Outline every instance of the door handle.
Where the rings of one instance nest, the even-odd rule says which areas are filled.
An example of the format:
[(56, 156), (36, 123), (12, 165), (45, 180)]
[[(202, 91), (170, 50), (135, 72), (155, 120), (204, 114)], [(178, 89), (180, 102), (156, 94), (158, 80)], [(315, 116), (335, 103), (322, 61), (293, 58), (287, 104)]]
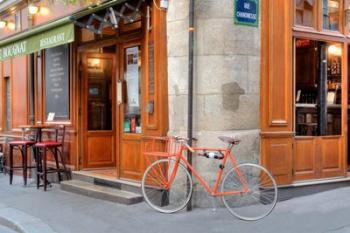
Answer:
[(122, 81), (120, 80), (118, 80), (117, 83), (117, 104), (120, 105), (123, 103), (123, 95), (122, 91), (123, 91), (122, 85)]

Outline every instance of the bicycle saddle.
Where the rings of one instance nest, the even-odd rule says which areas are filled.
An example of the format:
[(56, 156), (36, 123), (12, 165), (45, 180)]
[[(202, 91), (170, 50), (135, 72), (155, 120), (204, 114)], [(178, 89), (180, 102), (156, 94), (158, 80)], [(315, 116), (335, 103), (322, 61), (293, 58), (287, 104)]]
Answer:
[(222, 136), (221, 136), (217, 138), (221, 139), (220, 140), (224, 142), (229, 144), (236, 145), (240, 143), (240, 140), (236, 139), (232, 137)]

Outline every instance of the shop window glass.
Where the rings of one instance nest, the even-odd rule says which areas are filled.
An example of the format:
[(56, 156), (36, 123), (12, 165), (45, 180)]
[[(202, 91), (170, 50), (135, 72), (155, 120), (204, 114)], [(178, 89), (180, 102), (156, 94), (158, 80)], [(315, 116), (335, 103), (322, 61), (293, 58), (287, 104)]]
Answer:
[(323, 10), (322, 8), (323, 16), (323, 29), (338, 31), (339, 30), (340, 16), (340, 0), (323, 0)]
[(124, 76), (126, 93), (125, 97), (124, 114), (124, 133), (142, 133), (141, 122), (141, 87), (140, 83), (141, 75), (141, 63), (140, 46), (135, 46), (131, 47), (125, 49), (125, 74)]
[(306, 26), (308, 27), (312, 27), (314, 26), (314, 22), (313, 17), (314, 19), (314, 14), (315, 4), (316, 0), (295, 0), (295, 23), (298, 25)]
[(341, 95), (342, 90), (341, 87), (342, 65), (342, 50), (340, 44), (331, 44), (327, 43), (327, 78), (326, 91), (327, 89), (326, 103), (327, 107), (326, 112), (327, 113), (326, 118), (327, 122), (326, 129), (326, 135), (341, 135)]
[(342, 68), (341, 57), (342, 53), (341, 44), (328, 42), (323, 42), (304, 39), (295, 39), (295, 109), (296, 135), (307, 136), (341, 135), (341, 82)]

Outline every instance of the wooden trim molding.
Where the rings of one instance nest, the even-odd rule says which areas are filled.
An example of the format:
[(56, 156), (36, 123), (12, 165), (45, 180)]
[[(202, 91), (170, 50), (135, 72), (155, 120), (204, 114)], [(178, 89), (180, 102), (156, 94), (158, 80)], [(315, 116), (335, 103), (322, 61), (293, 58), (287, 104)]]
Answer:
[(292, 44), (292, 33), (291, 24), (292, 20), (291, 13), (292, 6), (289, 1), (277, 0), (262, 1), (262, 5), (261, 48), (262, 48), (261, 55), (262, 59), (261, 66), (261, 117), (262, 115), (261, 125), (262, 131), (292, 131)]
[(290, 132), (286, 131), (285, 132), (281, 131), (279, 132), (260, 132), (260, 136), (263, 138), (279, 138), (290, 137), (294, 137), (295, 135), (295, 133), (294, 132)]

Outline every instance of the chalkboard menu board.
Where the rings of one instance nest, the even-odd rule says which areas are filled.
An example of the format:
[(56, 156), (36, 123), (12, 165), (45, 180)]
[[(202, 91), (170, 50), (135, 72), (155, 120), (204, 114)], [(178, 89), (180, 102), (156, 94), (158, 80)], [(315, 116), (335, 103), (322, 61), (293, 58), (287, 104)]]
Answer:
[(45, 68), (46, 110), (46, 117), (51, 113), (55, 113), (54, 120), (69, 120), (69, 48), (67, 44), (64, 45), (55, 47), (54, 48), (46, 49), (45, 56)]

